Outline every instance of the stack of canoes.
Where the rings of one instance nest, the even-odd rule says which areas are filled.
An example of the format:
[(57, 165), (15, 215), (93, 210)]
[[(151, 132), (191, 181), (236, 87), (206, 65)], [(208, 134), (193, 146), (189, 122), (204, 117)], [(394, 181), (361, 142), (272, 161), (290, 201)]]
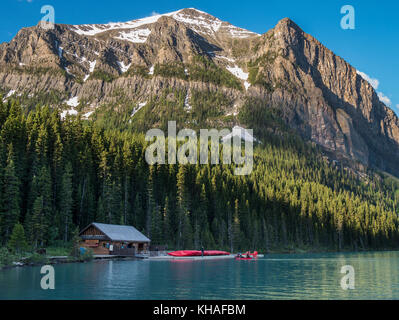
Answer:
[[(168, 255), (176, 257), (183, 257), (198, 256), (202, 256), (202, 251), (198, 250), (181, 250), (179, 251), (169, 252)], [(207, 250), (203, 252), (204, 257), (205, 256), (217, 256), (230, 255), (230, 253), (225, 251), (211, 250)]]

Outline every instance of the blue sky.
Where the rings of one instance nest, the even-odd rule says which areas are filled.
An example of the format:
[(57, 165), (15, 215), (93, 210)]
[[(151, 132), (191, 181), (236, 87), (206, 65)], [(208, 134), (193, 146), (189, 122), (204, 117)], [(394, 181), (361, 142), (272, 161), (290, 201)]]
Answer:
[[(52, 5), (55, 10), (55, 22), (69, 24), (102, 23), (131, 20), (148, 16), (154, 13), (165, 13), (183, 8), (192, 7), (205, 11), (223, 20), (258, 33), (263, 33), (274, 27), (279, 20), (285, 17), (289, 17), (294, 21), (306, 32), (312, 35), (333, 51), (369, 77), (377, 90), (385, 99), (392, 109), (399, 113), (399, 83), (398, 79), (399, 69), (399, 1), (348, 0), (344, 1), (333, 0), (325, 1), (305, 0), (301, 1), (283, 0), (236, 1), (218, 0), (197, 0), (193, 1), (181, 0), (129, 0), (71, 0), (67, 1), (55, 0), (1, 0), (0, 42), (9, 41), (13, 38), (20, 28), (35, 25), (39, 22), (42, 16), (40, 10), (43, 5)], [(343, 5), (352, 5), (355, 9), (355, 30), (343, 30), (340, 26), (342, 15), (339, 11)]]

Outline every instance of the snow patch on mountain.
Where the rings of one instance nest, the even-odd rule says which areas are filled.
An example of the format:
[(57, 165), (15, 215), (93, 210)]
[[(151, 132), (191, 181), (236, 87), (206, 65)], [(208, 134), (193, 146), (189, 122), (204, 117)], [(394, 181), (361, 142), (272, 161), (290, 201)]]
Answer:
[(211, 33), (219, 31), (222, 24), (222, 21), (209, 15), (205, 13), (198, 11), (201, 15), (194, 17), (190, 15), (183, 13), (177, 13), (172, 16), (175, 20), (189, 25), (192, 29), (198, 33)]
[(224, 56), (214, 54), (213, 56), (216, 58), (221, 59), (229, 61), (227, 62), (235, 63), (235, 59), (234, 59)]
[(192, 107), (189, 102), (190, 102), (190, 92), (188, 89), (185, 99), (184, 106), (187, 111), (191, 110), (192, 108)]
[(65, 102), (66, 104), (70, 106), (75, 107), (79, 105), (79, 101), (78, 97), (73, 97), (71, 98)]
[(17, 90), (11, 89), (13, 90), (10, 90), (7, 94), (5, 98), (9, 98), (10, 97), (17, 92), (15, 91)]
[(89, 65), (89, 74), (85, 75), (84, 80), (83, 78), (84, 83), (90, 76), (90, 74), (94, 71), (97, 61), (98, 60), (93, 60), (95, 61), (88, 61)]
[(73, 108), (77, 107), (79, 104), (79, 99), (77, 96), (71, 98), (65, 102), (68, 106), (72, 107), (72, 108), (68, 110), (64, 110), (61, 114), (61, 119), (64, 119), (68, 114), (71, 115), (77, 115), (78, 113), (78, 111)]
[(230, 112), (225, 115), (228, 116), (232, 116), (230, 115), (237, 116), (238, 114), (238, 112), (236, 111), (232, 112)]
[(91, 74), (94, 70), (97, 60), (90, 62), (89, 60), (89, 67), (90, 65), (89, 70)]
[(120, 32), (118, 37), (115, 37), (115, 39), (124, 40), (129, 41), (133, 43), (145, 43), (148, 37), (151, 33), (151, 31), (147, 28), (145, 29), (133, 30), (126, 32), (124, 31)]
[(127, 72), (131, 65), (131, 63), (126, 65), (125, 65), (123, 61), (117, 61), (117, 63), (119, 67), (121, 72), (123, 73)]
[(66, 67), (64, 68), (66, 72), (70, 75), (74, 76), (74, 75), (70, 70), (68, 67)]
[(237, 27), (233, 26), (229, 26), (228, 28), (227, 26), (227, 30), (233, 38), (247, 38), (253, 36), (260, 36), (260, 34), (254, 33), (250, 31)]
[[(12, 90), (14, 89), (10, 90), (7, 94), (2, 100), (3, 102), (7, 102), (7, 99), (16, 93), (16, 90)], [(17, 95), (19, 96), (22, 94)]]
[(61, 114), (61, 119), (64, 119), (68, 114), (71, 115), (76, 115), (79, 113), (74, 109), (73, 108), (69, 110), (64, 110)]
[(233, 67), (227, 67), (227, 70), (233, 74), (233, 75), (242, 80), (247, 80), (249, 75), (250, 74), (246, 73), (240, 68), (236, 65)]
[(131, 116), (132, 117), (142, 108), (148, 103), (146, 102), (141, 102), (143, 103), (139, 103), (138, 106), (133, 109)]
[(236, 65), (233, 67), (227, 67), (227, 70), (233, 74), (235, 76), (240, 79), (244, 81), (244, 86), (247, 91), (251, 84), (247, 81), (248, 79), (249, 74), (244, 72), (243, 70)]
[[(97, 61), (96, 60), (92, 61), (89, 61), (85, 56), (81, 57), (75, 53), (64, 50), (64, 53), (68, 55), (70, 55), (74, 57), (78, 60), (80, 64), (85, 64), (86, 62), (90, 64), (89, 65), (90, 73), (94, 71), (94, 67), (95, 67)], [(98, 55), (100, 54), (95, 52), (96, 55)]]
[(59, 58), (62, 59), (63, 51), (63, 47), (59, 46), (59, 45), (58, 41), (55, 41), (55, 42), (57, 49)]
[(86, 113), (82, 116), (86, 119), (88, 119), (94, 112), (95, 111), (90, 111)]

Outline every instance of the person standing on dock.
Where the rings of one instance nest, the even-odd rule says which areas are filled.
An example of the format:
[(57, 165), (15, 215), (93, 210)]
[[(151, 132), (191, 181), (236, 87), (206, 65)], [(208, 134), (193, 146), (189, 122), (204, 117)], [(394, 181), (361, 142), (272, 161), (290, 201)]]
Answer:
[(204, 249), (202, 245), (201, 250), (201, 255), (203, 258), (204, 254)]

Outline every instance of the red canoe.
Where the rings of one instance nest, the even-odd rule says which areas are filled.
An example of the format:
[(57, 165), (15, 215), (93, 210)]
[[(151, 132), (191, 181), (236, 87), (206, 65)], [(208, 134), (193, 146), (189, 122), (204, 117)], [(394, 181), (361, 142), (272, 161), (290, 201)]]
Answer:
[[(202, 254), (202, 252), (198, 250), (181, 250), (179, 251), (169, 252), (168, 255), (173, 256), (180, 257), (197, 256), (201, 256)], [(204, 256), (213, 256), (224, 255), (228, 255), (230, 254), (229, 252), (213, 250), (206, 250), (208, 251), (204, 251)]]
[(206, 250), (208, 251), (204, 251), (204, 255), (207, 256), (211, 256), (226, 255), (230, 255), (230, 253), (225, 251), (211, 250)]

